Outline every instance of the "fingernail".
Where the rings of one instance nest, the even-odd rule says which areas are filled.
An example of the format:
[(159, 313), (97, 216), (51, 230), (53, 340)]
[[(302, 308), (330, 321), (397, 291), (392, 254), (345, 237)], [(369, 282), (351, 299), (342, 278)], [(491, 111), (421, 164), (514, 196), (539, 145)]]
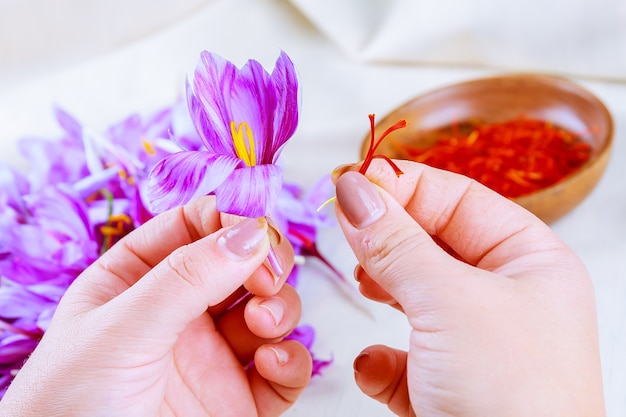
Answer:
[(341, 176), (348, 171), (356, 169), (354, 164), (345, 164), (337, 167), (332, 171), (331, 176), (331, 180), (335, 185), (340, 176)]
[(350, 222), (356, 227), (360, 229), (368, 227), (384, 215), (386, 208), (384, 202), (376, 189), (365, 176), (357, 172), (347, 172), (339, 178), (336, 185), (336, 193), (337, 199), (344, 213)]
[(265, 218), (268, 224), (268, 233), (270, 240), (271, 245), (275, 247), (281, 243), (283, 239), (283, 236), (277, 223), (270, 216), (266, 216)]
[(278, 327), (284, 316), (285, 308), (283, 304), (279, 299), (273, 298), (269, 298), (260, 303), (259, 307), (264, 309), (268, 311), (274, 322), (275, 327)]
[(246, 218), (230, 228), (218, 238), (218, 244), (226, 253), (231, 255), (238, 259), (245, 259), (249, 257), (260, 248), (267, 237), (267, 230), (266, 221), (262, 218)]
[(353, 369), (355, 373), (359, 373), (366, 365), (370, 358), (370, 354), (368, 353), (361, 353), (355, 360), (353, 364)]
[(360, 282), (360, 274), (362, 270), (360, 264), (356, 266), (353, 273), (355, 281), (358, 282)]
[(275, 355), (278, 363), (279, 365), (283, 365), (287, 363), (289, 359), (289, 355), (287, 351), (279, 347), (274, 346), (270, 346), (269, 349), (271, 349)]

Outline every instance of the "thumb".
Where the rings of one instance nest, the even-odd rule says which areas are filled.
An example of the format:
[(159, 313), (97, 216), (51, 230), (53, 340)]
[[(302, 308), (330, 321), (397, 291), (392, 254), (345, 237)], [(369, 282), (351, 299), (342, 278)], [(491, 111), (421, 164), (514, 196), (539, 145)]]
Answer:
[[(419, 305), (420, 301), (433, 300), (433, 296), (444, 289), (449, 293), (449, 285), (455, 285), (456, 280), (450, 278), (466, 266), (453, 258), (437, 245), (430, 236), (406, 211), (395, 199), (384, 190), (374, 185), (364, 176), (358, 172), (350, 171), (342, 175), (336, 182), (337, 205), (336, 210), (339, 223), (362, 268), (385, 290), (398, 301), (408, 315), (412, 307)], [(441, 300), (447, 297), (437, 297)]]
[(229, 296), (248, 279), (268, 255), (270, 244), (265, 219), (246, 218), (232, 227), (221, 229), (205, 237), (176, 249), (134, 284), (102, 307), (124, 320), (125, 329), (137, 325), (136, 332), (144, 334), (157, 335), (174, 332), (179, 333), (193, 320), (206, 312), (207, 308), (221, 302)]

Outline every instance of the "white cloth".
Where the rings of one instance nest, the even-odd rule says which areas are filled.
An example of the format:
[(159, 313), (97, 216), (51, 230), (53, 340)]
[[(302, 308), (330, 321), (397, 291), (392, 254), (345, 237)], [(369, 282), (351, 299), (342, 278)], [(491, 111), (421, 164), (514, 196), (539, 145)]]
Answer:
[[(193, 70), (201, 50), (212, 50), (240, 65), (252, 57), (271, 67), (282, 48), (291, 56), (299, 71), (303, 89), (302, 113), (297, 133), (283, 152), (287, 179), (308, 187), (339, 164), (357, 161), (359, 145), (369, 128), (367, 113), (377, 113), (380, 117), (418, 93), (451, 83), (491, 74), (506, 66), (513, 70), (539, 69), (594, 75), (575, 79), (605, 101), (615, 117), (615, 144), (613, 158), (599, 186), (579, 207), (552, 227), (582, 257), (593, 276), (596, 287), (606, 399), (609, 417), (626, 416), (626, 190), (623, 182), (626, 177), (626, 82), (606, 82), (602, 77), (624, 78), (624, 26), (624, 0), (597, 0), (583, 8), (583, 0), (565, 2), (526, 0), (528, 6), (510, 1), (324, 0), (220, 0), (183, 2), (177, 12), (170, 3), (141, 0), (101, 2), (102, 13), (85, 13), (85, 0), (76, 0), (60, 14), (39, 13), (72, 34), (61, 42), (40, 32), (33, 38), (12, 37), (0, 27), (0, 159), (21, 165), (14, 143), (18, 137), (29, 134), (54, 135), (59, 132), (51, 113), (53, 103), (62, 106), (92, 129), (99, 130), (134, 111), (146, 113), (171, 103), (182, 94), (185, 76)], [(314, 348), (321, 357), (334, 356), (335, 363), (319, 378), (315, 378), (288, 416), (391, 416), (386, 408), (363, 396), (353, 382), (352, 361), (364, 346), (378, 342), (404, 349), (408, 343), (407, 323), (398, 312), (340, 291), (322, 267), (313, 262), (302, 272), (303, 322), (314, 325), (319, 332)], [(337, 229), (327, 229), (321, 239), (321, 250), (350, 278), (355, 260)], [(28, 14), (13, 14), (23, 6), (23, 0), (0, 0), (0, 20), (17, 28), (30, 22)], [(30, 4), (48, 11), (63, 0), (30, 0)], [(118, 18), (127, 25), (112, 24), (110, 18), (131, 11), (141, 29), (134, 30), (127, 14)], [(104, 36), (99, 29), (88, 37), (84, 30), (105, 27), (110, 41), (97, 43), (93, 37)], [(6, 66), (4, 51), (24, 57)], [(535, 22), (535, 26), (517, 26), (517, 20)], [(111, 24), (97, 20), (103, 15)]]
[(343, 0), (291, 0), (317, 27), (348, 54), (357, 59), (370, 62), (437, 64), (480, 66), (521, 70), (545, 71), (626, 80), (626, 3), (622, 0), (510, 0), (497, 1), (489, 0), (464, 1), (460, 0)]
[(211, 0), (178, 0), (174, 2), (167, 0), (48, 0), (0, 0), (0, 65), (3, 76), (21, 77), (37, 75), (65, 65), (96, 56), (163, 29), (197, 10)]

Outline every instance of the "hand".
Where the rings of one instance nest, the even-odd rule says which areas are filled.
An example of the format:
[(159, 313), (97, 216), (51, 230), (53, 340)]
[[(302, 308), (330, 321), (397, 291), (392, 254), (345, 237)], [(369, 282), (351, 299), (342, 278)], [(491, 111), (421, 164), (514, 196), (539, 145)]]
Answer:
[[(293, 249), (285, 238), (276, 245), (277, 255), (285, 269), (278, 282), (262, 263), (267, 257), (270, 244), (266, 220), (247, 219), (231, 227), (223, 227), (212, 197), (205, 197), (185, 207), (172, 210), (156, 217), (121, 240), (79, 276), (63, 297), (51, 324), (38, 347), (14, 380), (0, 405), (0, 414), (14, 416), (238, 416), (277, 416), (291, 406), (311, 378), (311, 356), (304, 346), (294, 341), (281, 341), (297, 324), (302, 308), (296, 291), (284, 283), (293, 265)], [(229, 308), (236, 300), (245, 296), (243, 301)]]
[(407, 161), (396, 161), (405, 174), (398, 177), (382, 160), (376, 160), (365, 177), (355, 172), (346, 172), (336, 180), (337, 214), (341, 226), (360, 263), (355, 272), (362, 293), (371, 299), (389, 304), (405, 312), (411, 328), (409, 353), (380, 345), (367, 347), (355, 361), (355, 380), (364, 393), (386, 404), (399, 416), (603, 416), (604, 412), (594, 294), (591, 280), (582, 262), (546, 225), (524, 209), (468, 178)]

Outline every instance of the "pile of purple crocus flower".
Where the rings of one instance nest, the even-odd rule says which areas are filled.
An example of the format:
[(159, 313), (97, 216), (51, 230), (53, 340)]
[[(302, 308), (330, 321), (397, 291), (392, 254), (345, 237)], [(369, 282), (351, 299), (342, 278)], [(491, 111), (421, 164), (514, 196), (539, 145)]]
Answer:
[[(25, 174), (7, 165), (0, 165), (0, 397), (44, 333), (60, 299), (68, 287), (83, 270), (125, 235), (165, 209), (183, 204), (205, 194), (215, 194), (220, 211), (251, 217), (270, 215), (293, 245), (297, 255), (316, 256), (332, 268), (320, 255), (315, 243), (318, 229), (331, 225), (331, 220), (315, 210), (328, 196), (327, 180), (305, 193), (298, 185), (284, 182), (279, 157), (282, 147), (293, 134), (298, 121), (300, 89), (294, 67), (287, 55), (282, 52), (271, 75), (251, 59), (241, 70), (217, 55), (203, 52), (192, 83), (187, 83), (187, 103), (177, 103), (146, 118), (136, 113), (100, 132), (91, 131), (63, 109), (55, 108), (55, 115), (63, 133), (57, 138), (23, 138), (17, 143), (30, 168)], [(290, 335), (311, 348), (314, 338), (314, 328), (303, 324)], [(331, 363), (314, 356), (314, 375)], [(295, 286), (298, 272), (296, 265), (288, 281)]]

